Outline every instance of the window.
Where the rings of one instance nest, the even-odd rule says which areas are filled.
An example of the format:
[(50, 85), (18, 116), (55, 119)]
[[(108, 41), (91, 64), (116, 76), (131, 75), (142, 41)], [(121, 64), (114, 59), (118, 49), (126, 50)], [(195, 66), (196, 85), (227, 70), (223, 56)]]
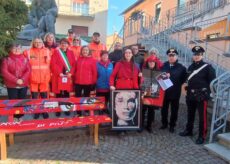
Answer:
[(73, 3), (73, 12), (74, 12), (81, 15), (89, 15), (89, 5), (88, 1), (80, 0), (74, 0)]
[(213, 33), (215, 34), (211, 34), (207, 35), (207, 39), (214, 39), (219, 37), (220, 35), (220, 33)]
[(157, 23), (159, 21), (161, 10), (161, 3), (158, 3), (155, 7), (155, 22)]
[(75, 34), (81, 36), (88, 36), (88, 27), (84, 26), (80, 26), (72, 25), (72, 28)]

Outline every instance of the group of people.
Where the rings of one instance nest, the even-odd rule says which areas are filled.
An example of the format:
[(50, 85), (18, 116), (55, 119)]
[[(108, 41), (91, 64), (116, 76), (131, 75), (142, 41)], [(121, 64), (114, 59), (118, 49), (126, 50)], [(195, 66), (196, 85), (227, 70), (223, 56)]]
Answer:
[[(185, 67), (178, 62), (178, 53), (176, 49), (172, 48), (167, 51), (168, 61), (164, 63), (158, 58), (158, 51), (155, 49), (151, 50), (147, 58), (140, 54), (138, 45), (134, 45), (123, 50), (121, 43), (117, 42), (114, 47), (114, 51), (110, 53), (106, 50), (106, 46), (100, 42), (100, 33), (96, 32), (93, 33), (92, 42), (85, 46), (81, 46), (81, 42), (80, 38), (75, 36), (70, 28), (68, 38), (63, 38), (59, 41), (59, 45), (56, 43), (54, 34), (50, 33), (46, 34), (43, 41), (40, 37), (32, 39), (31, 47), (23, 52), (20, 44), (12, 44), (10, 48), (9, 56), (4, 59), (2, 64), (1, 71), (8, 93), (9, 99), (26, 99), (28, 87), (30, 90), (32, 99), (54, 97), (60, 98), (73, 96), (80, 97), (88, 97), (95, 92), (97, 96), (104, 96), (108, 104), (111, 90), (124, 89), (139, 89), (143, 80), (142, 69), (157, 70), (167, 73), (168, 78), (172, 81), (173, 86), (166, 90), (164, 94), (164, 102), (161, 110), (162, 122), (161, 130), (169, 127), (170, 133), (174, 132), (178, 115), (179, 101), (181, 94), (181, 86), (187, 81), (187, 95), (186, 100), (188, 107), (188, 122), (185, 130), (179, 135), (184, 136), (191, 136), (193, 133), (193, 127), (196, 108), (198, 109), (200, 122), (199, 123), (199, 135), (197, 140), (197, 144), (201, 144), (204, 142), (207, 129), (206, 119), (207, 115), (207, 101), (210, 93), (209, 84), (215, 77), (215, 72), (211, 65), (207, 64), (202, 60), (204, 51), (202, 47), (196, 46), (192, 49), (193, 53), (193, 62), (186, 72)], [(154, 110), (159, 107), (149, 104), (143, 104), (143, 117), (147, 110), (147, 126), (144, 125), (144, 117), (143, 119), (142, 126), (146, 128), (150, 134), (152, 131), (152, 124), (154, 120)], [(171, 112), (170, 121), (168, 121), (168, 109), (171, 105)], [(15, 115), (15, 120), (20, 120), (23, 115)], [(44, 119), (49, 117), (48, 113), (42, 113)], [(38, 119), (41, 114), (35, 114), (33, 118)], [(61, 113), (55, 113), (58, 118)], [(71, 114), (68, 112), (63, 112), (67, 115)]]

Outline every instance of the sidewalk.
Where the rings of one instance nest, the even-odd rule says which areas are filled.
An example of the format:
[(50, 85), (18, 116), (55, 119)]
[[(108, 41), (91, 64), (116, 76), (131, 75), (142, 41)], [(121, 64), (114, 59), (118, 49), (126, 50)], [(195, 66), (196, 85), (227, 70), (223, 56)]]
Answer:
[[(178, 136), (178, 133), (183, 130), (186, 123), (186, 106), (181, 105), (179, 116), (178, 125), (175, 133), (171, 134), (168, 130), (158, 130), (161, 125), (160, 120), (160, 111), (156, 111), (156, 119), (154, 125), (154, 131), (151, 135), (145, 131), (141, 133), (135, 132), (129, 132), (125, 135), (117, 135), (117, 133), (110, 130), (110, 127), (101, 127), (99, 135), (100, 137), (99, 144), (100, 144), (98, 148), (93, 145), (93, 139), (89, 137), (88, 128), (72, 129), (51, 131), (46, 131), (41, 133), (21, 134), (16, 135), (15, 140), (15, 145), (8, 147), (8, 160), (0, 162), (0, 164), (56, 164), (93, 163), (117, 163), (126, 164), (131, 163), (144, 164), (149, 163), (166, 164), (172, 164), (176, 163), (187, 164), (225, 164), (226, 162), (215, 156), (207, 153), (203, 146), (194, 144), (197, 134), (193, 137), (182, 137)], [(195, 128), (195, 134), (197, 131), (197, 122)]]

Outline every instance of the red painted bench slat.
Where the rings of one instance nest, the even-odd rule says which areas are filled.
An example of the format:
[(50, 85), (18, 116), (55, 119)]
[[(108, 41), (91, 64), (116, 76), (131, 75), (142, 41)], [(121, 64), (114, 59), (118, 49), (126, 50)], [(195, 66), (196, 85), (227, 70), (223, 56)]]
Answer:
[(101, 115), (97, 115), (99, 116), (88, 116), (84, 117), (66, 118), (58, 118), (39, 120), (33, 120), (17, 122), (10, 122), (0, 123), (0, 131), (4, 133), (16, 133), (30, 131), (42, 130), (49, 129), (64, 128), (68, 127), (81, 126), (94, 124), (107, 123), (111, 122), (111, 118), (110, 118), (107, 116)]

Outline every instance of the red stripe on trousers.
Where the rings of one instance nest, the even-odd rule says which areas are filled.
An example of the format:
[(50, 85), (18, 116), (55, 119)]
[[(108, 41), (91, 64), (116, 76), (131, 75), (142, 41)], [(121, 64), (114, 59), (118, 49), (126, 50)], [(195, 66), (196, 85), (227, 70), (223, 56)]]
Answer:
[(204, 102), (204, 121), (203, 134), (203, 136), (204, 140), (206, 138), (207, 126), (207, 103), (209, 102), (205, 101)]

